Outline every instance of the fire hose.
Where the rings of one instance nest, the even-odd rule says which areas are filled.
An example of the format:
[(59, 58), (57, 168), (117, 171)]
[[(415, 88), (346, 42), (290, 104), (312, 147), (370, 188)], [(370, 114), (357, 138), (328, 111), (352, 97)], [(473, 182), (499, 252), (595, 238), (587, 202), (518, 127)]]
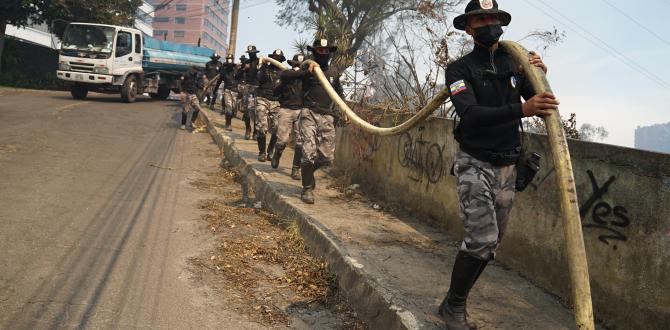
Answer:
[[(561, 212), (567, 249), (568, 265), (570, 275), (576, 325), (578, 329), (595, 330), (594, 324), (588, 268), (580, 217), (577, 192), (573, 172), (571, 159), (564, 130), (560, 118), (558, 110), (554, 114), (543, 118), (547, 129), (551, 152), (556, 174), (556, 182), (559, 189)], [(368, 123), (351, 110), (335, 91), (319, 67), (316, 66), (313, 73), (342, 112), (356, 125), (368, 133), (384, 136), (400, 134), (410, 129), (431, 115), (450, 96), (449, 89), (445, 88), (436, 95), (430, 102), (404, 123), (393, 127), (377, 127)], [(506, 49), (513, 58), (521, 67), (534, 89), (535, 93), (552, 92), (549, 83), (543, 71), (529, 63), (528, 58), (529, 52), (516, 42), (508, 41), (501, 41), (500, 46)], [(262, 57), (261, 62), (266, 61), (283, 70), (287, 69), (274, 59)], [(316, 63), (308, 59), (308, 62)]]

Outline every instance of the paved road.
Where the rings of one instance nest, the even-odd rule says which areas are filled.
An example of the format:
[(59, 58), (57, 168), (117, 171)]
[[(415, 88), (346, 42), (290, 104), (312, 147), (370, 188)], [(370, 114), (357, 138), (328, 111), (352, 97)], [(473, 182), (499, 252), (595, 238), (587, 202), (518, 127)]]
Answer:
[(226, 311), (211, 297), (216, 293), (192, 283), (188, 270), (188, 258), (210, 247), (198, 220), (197, 200), (203, 196), (189, 185), (189, 180), (198, 174), (198, 170), (217, 166), (217, 151), (208, 134), (191, 134), (177, 129), (174, 102), (158, 102), (142, 99), (133, 104), (120, 104), (118, 96), (93, 95), (85, 101), (74, 101), (68, 93), (36, 92), (17, 93), (0, 90), (0, 328), (14, 329), (77, 328), (259, 328), (235, 313)]

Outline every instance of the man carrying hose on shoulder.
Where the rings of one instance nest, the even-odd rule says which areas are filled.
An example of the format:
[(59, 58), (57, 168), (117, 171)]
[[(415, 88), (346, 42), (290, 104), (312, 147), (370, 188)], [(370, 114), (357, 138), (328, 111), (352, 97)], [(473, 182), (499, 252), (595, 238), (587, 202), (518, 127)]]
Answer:
[(291, 132), (294, 131), (295, 145), (291, 177), (296, 180), (300, 180), (300, 166), (302, 151), (299, 134), (299, 119), (301, 110), (304, 106), (302, 82), (300, 70), (300, 66), (305, 59), (305, 54), (295, 54), (292, 60), (287, 61), (292, 69), (280, 72), (280, 84), (276, 89), (276, 93), (279, 97), (280, 106), (278, 118), (277, 140), (276, 149), (271, 161), (271, 166), (276, 169), (279, 165), (280, 159), (284, 150), (289, 142)]
[[(476, 325), (467, 320), (466, 301), (471, 289), (490, 260), (494, 258), (495, 252), (502, 239), (513, 202), (517, 172), (515, 166), (520, 155), (520, 128), (522, 117), (551, 115), (553, 109), (557, 109), (558, 102), (551, 93), (543, 93), (535, 95), (530, 83), (516, 65), (512, 57), (500, 47), (498, 41), (503, 32), (502, 27), (510, 23), (511, 15), (499, 9), (496, 0), (473, 0), (468, 3), (464, 14), (454, 18), (454, 27), (472, 36), (474, 40), (474, 50), (448, 66), (446, 73), (446, 84), (450, 87), (451, 100), (461, 121), (453, 132), (461, 148), (454, 156), (454, 174), (457, 179), (457, 191), (459, 198), (460, 217), (465, 229), (465, 236), (454, 263), (449, 290), (439, 309), (439, 314), (445, 319), (447, 330), (476, 329)], [(539, 56), (531, 52), (529, 56), (529, 62), (546, 72), (546, 68)], [(521, 97), (528, 101), (522, 104)]]
[(330, 165), (334, 159), (335, 143), (335, 127), (334, 123), (335, 117), (339, 115), (338, 110), (320, 81), (313, 74), (315, 67), (320, 67), (328, 81), (336, 92), (343, 98), (343, 89), (339, 79), (341, 73), (334, 66), (330, 66), (330, 60), (333, 53), (337, 50), (337, 46), (332, 46), (328, 39), (316, 39), (312, 46), (306, 47), (312, 52), (313, 58), (317, 65), (312, 62), (306, 71), (302, 70), (304, 78), (302, 82), (304, 106), (300, 113), (299, 126), (302, 149), (301, 172), (303, 189), (301, 195), (302, 201), (309, 204), (314, 204), (314, 195), (315, 181), (314, 172), (321, 167)]

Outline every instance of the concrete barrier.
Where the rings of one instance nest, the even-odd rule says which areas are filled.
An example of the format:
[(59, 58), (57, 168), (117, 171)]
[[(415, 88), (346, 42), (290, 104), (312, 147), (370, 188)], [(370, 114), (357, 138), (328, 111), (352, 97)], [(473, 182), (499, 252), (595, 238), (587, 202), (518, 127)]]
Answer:
[[(599, 319), (612, 329), (666, 329), (670, 324), (670, 155), (582, 141), (569, 141), (576, 179), (591, 278), (594, 308)], [(427, 220), (440, 225), (455, 236), (462, 236), (455, 189), (455, 179), (450, 174), (453, 155), (459, 146), (453, 138), (454, 122), (446, 119), (432, 118), (410, 132), (394, 137), (372, 137), (350, 126), (337, 132), (336, 168), (350, 172), (354, 181), (362, 184), (363, 188), (386, 200), (400, 203)], [(528, 189), (522, 193), (518, 193), (505, 239), (498, 253), (498, 259), (569, 303), (570, 291), (562, 223), (553, 166), (546, 135), (525, 134), (528, 149), (542, 155), (542, 169)], [(393, 118), (386, 118), (383, 123), (389, 127)]]

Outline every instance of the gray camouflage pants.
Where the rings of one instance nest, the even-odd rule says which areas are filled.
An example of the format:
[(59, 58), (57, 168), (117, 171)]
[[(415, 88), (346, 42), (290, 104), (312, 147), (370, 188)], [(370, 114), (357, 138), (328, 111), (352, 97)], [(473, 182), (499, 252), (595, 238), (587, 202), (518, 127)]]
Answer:
[(302, 143), (302, 158), (301, 162), (304, 164), (316, 164), (320, 166), (326, 166), (331, 164), (334, 159), (335, 143), (335, 137), (336, 135), (333, 116), (320, 114), (304, 107), (300, 112), (299, 129), (300, 127), (300, 140)]
[(277, 117), (280, 105), (278, 101), (272, 101), (258, 96), (257, 100), (256, 115), (255, 119), (256, 131), (263, 134), (268, 134), (266, 133), (275, 134), (277, 131)]
[(487, 162), (481, 161), (460, 150), (454, 155), (454, 172), (457, 178), (457, 191), (459, 198), (460, 217), (466, 233), (464, 240), (461, 245), (460, 250), (487, 260), (494, 258), (495, 252), (501, 241), (505, 232), (509, 215), (512, 208), (515, 192), (516, 170), (515, 165), (496, 167)]
[(291, 132), (293, 132), (296, 139), (296, 145), (300, 145), (299, 130), (299, 126), (298, 128), (300, 114), (301, 110), (297, 110), (282, 108), (280, 108), (278, 116), (277, 141), (277, 148), (283, 150), (288, 144), (290, 137)]
[(229, 116), (233, 116), (234, 112), (234, 106), (236, 102), (237, 96), (235, 92), (229, 89), (225, 89), (223, 95), (223, 110), (222, 112)]

